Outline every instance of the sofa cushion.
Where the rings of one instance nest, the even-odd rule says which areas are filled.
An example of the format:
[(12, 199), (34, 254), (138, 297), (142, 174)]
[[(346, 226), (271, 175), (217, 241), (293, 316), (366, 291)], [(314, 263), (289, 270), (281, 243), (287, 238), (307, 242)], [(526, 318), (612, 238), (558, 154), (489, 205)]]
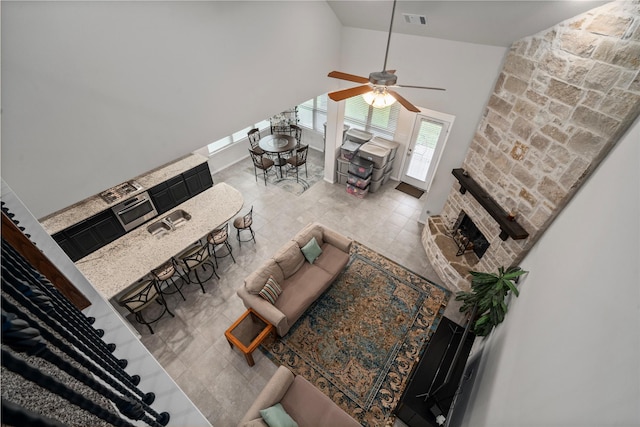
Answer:
[(283, 398), (280, 402), (289, 415), (296, 420), (300, 426), (330, 427), (341, 426), (339, 427), (360, 426), (358, 422), (351, 417), (338, 406), (327, 396), (315, 387), (307, 380), (301, 376), (296, 376), (292, 384)]
[(322, 251), (315, 237), (312, 237), (310, 241), (306, 245), (301, 248), (301, 250), (305, 258), (309, 263), (313, 264), (314, 261), (321, 255)]
[(275, 254), (273, 258), (283, 272), (284, 280), (296, 273), (305, 260), (304, 256), (299, 247), (295, 241), (289, 241)]
[(324, 270), (312, 264), (304, 263), (295, 275), (286, 280), (281, 286), (283, 291), (276, 302), (275, 305), (287, 318), (291, 326), (306, 310), (331, 284), (331, 275)]
[(259, 297), (260, 296), (271, 303), (271, 304), (275, 304), (275, 302), (280, 294), (281, 294), (282, 290), (278, 283), (273, 277), (274, 276), (269, 276), (269, 277), (263, 288), (259, 293)]
[(269, 427), (298, 427), (298, 425), (285, 410), (281, 404), (278, 403), (270, 407), (259, 411), (261, 416)]
[(314, 264), (326, 271), (334, 278), (342, 271), (349, 260), (349, 254), (346, 253), (332, 245), (328, 244), (324, 244), (322, 248), (322, 254), (315, 260)]
[(324, 243), (323, 235), (323, 231), (321, 226), (317, 224), (310, 224), (300, 231), (294, 238), (300, 248), (304, 247), (314, 236), (317, 242), (320, 247), (322, 247)]
[(261, 291), (270, 276), (273, 276), (276, 281), (281, 285), (284, 280), (283, 272), (278, 265), (273, 259), (269, 259), (253, 272), (245, 279), (245, 287), (249, 293), (256, 295)]

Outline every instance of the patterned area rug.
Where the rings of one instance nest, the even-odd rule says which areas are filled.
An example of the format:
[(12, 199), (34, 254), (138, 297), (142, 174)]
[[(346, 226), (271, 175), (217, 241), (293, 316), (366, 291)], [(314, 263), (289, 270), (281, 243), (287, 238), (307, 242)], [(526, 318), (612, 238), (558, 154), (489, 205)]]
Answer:
[[(280, 172), (278, 168), (274, 166), (267, 175), (267, 185), (275, 185), (293, 194), (297, 195), (301, 194), (324, 177), (324, 169), (322, 165), (318, 165), (313, 163), (307, 162), (307, 172), (306, 176), (304, 166), (300, 167), (298, 180), (296, 180), (295, 170), (289, 170), (288, 166), (283, 166), (282, 169), (284, 177), (280, 178)], [(244, 171), (254, 176), (254, 168), (250, 160)], [(264, 182), (262, 171), (258, 169), (258, 183), (263, 184)]]
[(410, 373), (442, 316), (450, 295), (449, 291), (404, 268), (361, 244), (354, 243), (349, 264), (334, 283), (307, 311), (284, 338), (263, 343), (261, 349), (275, 362), (289, 367), (294, 373), (302, 375), (365, 426), (392, 425), (395, 418), (392, 414), (406, 385)]

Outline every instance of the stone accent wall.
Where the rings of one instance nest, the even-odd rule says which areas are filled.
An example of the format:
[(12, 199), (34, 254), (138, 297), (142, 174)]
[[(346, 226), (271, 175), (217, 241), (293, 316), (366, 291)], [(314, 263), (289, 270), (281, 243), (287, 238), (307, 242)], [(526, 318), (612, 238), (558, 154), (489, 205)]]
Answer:
[[(638, 116), (640, 109), (640, 1), (613, 2), (561, 23), (550, 29), (518, 41), (512, 45), (462, 167), (507, 211), (517, 212), (517, 220), (529, 233), (529, 239), (501, 241), (499, 226), (469, 193), (462, 195), (456, 182), (438, 220), (450, 228), (462, 209), (469, 215), (492, 245), (479, 262), (470, 261), (469, 269), (494, 272), (498, 266), (507, 266), (519, 263), (543, 232)], [(427, 226), (423, 232), (423, 243), (430, 260), (435, 264), (442, 263), (443, 256), (433, 256), (434, 252), (444, 253), (444, 248), (432, 247), (437, 240), (428, 236), (431, 228)], [(459, 287), (469, 278), (462, 276), (456, 280), (442, 279)], [(446, 270), (445, 266), (433, 265), (438, 270)]]

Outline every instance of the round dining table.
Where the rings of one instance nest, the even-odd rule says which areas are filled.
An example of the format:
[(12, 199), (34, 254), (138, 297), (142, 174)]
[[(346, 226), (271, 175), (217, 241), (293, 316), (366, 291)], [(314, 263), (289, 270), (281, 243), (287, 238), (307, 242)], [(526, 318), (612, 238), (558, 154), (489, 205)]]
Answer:
[(280, 170), (280, 175), (282, 178), (282, 166), (286, 165), (286, 160), (280, 156), (284, 153), (292, 151), (296, 145), (296, 139), (292, 136), (284, 134), (271, 134), (263, 137), (259, 140), (259, 147), (267, 153), (274, 154), (277, 156), (276, 166), (278, 166)]

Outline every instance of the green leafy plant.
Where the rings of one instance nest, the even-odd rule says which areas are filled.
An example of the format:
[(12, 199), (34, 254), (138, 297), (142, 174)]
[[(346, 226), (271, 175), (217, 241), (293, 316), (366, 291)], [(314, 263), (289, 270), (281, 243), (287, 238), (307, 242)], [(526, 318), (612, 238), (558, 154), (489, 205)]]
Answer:
[(478, 336), (487, 336), (495, 326), (502, 322), (507, 312), (507, 307), (505, 300), (510, 291), (518, 298), (519, 292), (513, 281), (520, 276), (528, 272), (518, 267), (509, 267), (506, 271), (503, 267), (499, 267), (498, 274), (470, 271), (472, 277), (471, 292), (457, 292), (455, 299), (463, 302), (459, 312), (472, 313), (476, 308), (474, 319), (470, 319), (473, 324), (472, 331)]

